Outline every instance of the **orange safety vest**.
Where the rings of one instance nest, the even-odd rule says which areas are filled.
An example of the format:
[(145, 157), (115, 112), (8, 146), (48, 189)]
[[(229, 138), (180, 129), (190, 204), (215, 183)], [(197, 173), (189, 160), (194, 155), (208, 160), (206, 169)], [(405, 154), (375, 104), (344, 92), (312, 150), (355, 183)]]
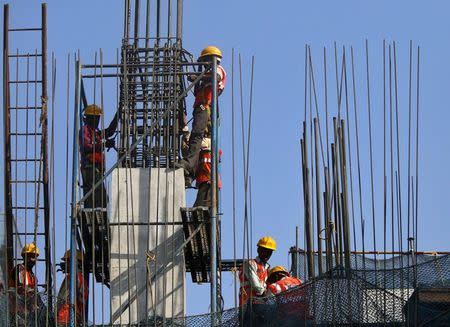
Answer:
[[(211, 151), (208, 149), (202, 149), (199, 155), (199, 159), (197, 167), (196, 178), (197, 185), (206, 182), (210, 182), (211, 180), (211, 169), (212, 171), (211, 158), (212, 160)], [(220, 176), (218, 176), (218, 184), (219, 190), (222, 186)], [(219, 150), (219, 151), (219, 156), (221, 156), (223, 151)]]
[(12, 288), (16, 288), (19, 290), (24, 290), (26, 286), (28, 288), (35, 289), (37, 285), (37, 279), (33, 272), (26, 269), (26, 268), (23, 264), (19, 264), (11, 271), (10, 278), (8, 284), (8, 286)]
[[(75, 313), (76, 324), (81, 325), (87, 319), (83, 319), (85, 312), (85, 306), (89, 297), (87, 285), (88, 283), (80, 270), (77, 274), (77, 279), (76, 290), (77, 294), (76, 298)], [(70, 309), (69, 298), (63, 300), (67, 301), (62, 304), (57, 313), (57, 320), (58, 324), (68, 324), (70, 321)], [(66, 282), (70, 278), (68, 273), (66, 276)], [(69, 283), (65, 284), (68, 288)]]
[[(291, 291), (285, 294), (280, 296), (286, 299), (286, 301), (282, 301), (278, 308), (278, 312), (280, 316), (285, 316), (296, 317), (300, 321), (313, 319), (309, 312), (309, 307), (304, 296), (304, 292), (302, 288)], [(271, 284), (267, 287), (273, 295), (277, 295), (283, 292), (287, 291), (296, 287), (302, 285), (301, 280), (293, 276), (289, 276), (284, 278), (283, 279)]]
[(240, 269), (239, 274), (240, 285), (239, 296), (239, 304), (242, 305), (246, 304), (250, 299), (257, 297), (257, 295), (255, 291), (251, 289), (251, 285), (249, 280), (247, 278), (244, 273), (244, 264), (250, 264), (250, 262), (254, 262), (256, 264), (257, 268), (256, 274), (258, 279), (264, 283), (266, 282), (268, 275), (268, 268), (262, 263), (255, 259), (251, 259), (246, 262), (244, 262)]
[[(207, 83), (200, 82), (199, 86), (194, 90), (195, 99), (193, 107), (197, 107), (201, 105), (208, 107), (212, 104), (212, 91), (211, 82), (205, 82)], [(218, 65), (217, 68), (217, 73), (221, 78), (221, 79), (217, 86), (218, 90), (218, 96), (220, 96), (224, 90), (226, 78), (226, 72), (222, 66)]]
[[(9, 292), (9, 300), (10, 304), (9, 306), (11, 314), (21, 314), (26, 311), (31, 313), (34, 309), (35, 300), (35, 294), (37, 283), (37, 279), (33, 272), (26, 269), (25, 265), (19, 264), (11, 271), (10, 276), (8, 283), (9, 288), (17, 289), (17, 299), (16, 296), (16, 292)], [(26, 290), (30, 290), (33, 292), (26, 292)]]
[(290, 276), (291, 277), (286, 277), (276, 282), (269, 285), (268, 286), (268, 290), (269, 290), (275, 295), (285, 291), (294, 287), (302, 285), (302, 281), (297, 278)]

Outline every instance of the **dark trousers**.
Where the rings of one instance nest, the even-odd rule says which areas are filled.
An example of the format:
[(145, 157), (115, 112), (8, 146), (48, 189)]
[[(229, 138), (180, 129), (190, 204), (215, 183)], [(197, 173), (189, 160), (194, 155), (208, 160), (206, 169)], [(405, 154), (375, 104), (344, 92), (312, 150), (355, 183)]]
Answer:
[(204, 183), (199, 184), (197, 188), (198, 188), (196, 200), (194, 204), (194, 207), (199, 206), (211, 207), (212, 203), (212, 191), (211, 184), (207, 182), (202, 182)]
[(201, 150), (201, 145), (204, 134), (207, 127), (209, 117), (208, 116), (208, 110), (202, 110), (201, 107), (195, 107), (193, 113), (193, 118), (192, 129), (189, 144), (189, 148), (187, 156), (182, 159), (187, 163), (187, 169), (192, 176), (194, 176), (197, 165), (198, 164), (199, 154)]
[[(83, 194), (86, 195), (92, 188), (95, 184), (103, 178), (103, 172), (100, 168), (100, 166), (96, 166), (89, 164), (81, 168), (82, 177), (83, 181)], [(84, 202), (84, 208), (105, 208), (108, 201), (107, 195), (104, 183), (100, 184)]]
[(271, 305), (268, 305), (264, 303), (252, 303), (254, 304), (249, 304), (239, 307), (239, 326), (252, 327), (257, 327), (270, 326), (274, 316), (275, 310), (275, 306)]

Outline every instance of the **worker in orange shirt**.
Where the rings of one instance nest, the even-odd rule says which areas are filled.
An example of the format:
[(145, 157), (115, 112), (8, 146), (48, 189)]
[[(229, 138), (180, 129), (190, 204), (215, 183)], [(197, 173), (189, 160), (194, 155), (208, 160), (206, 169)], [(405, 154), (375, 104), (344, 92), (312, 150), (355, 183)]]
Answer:
[(21, 255), (24, 262), (19, 264), (11, 270), (8, 283), (9, 291), (9, 305), (11, 316), (11, 322), (15, 325), (17, 324), (21, 325), (26, 324), (32, 319), (34, 323), (34, 315), (37, 309), (36, 305), (37, 301), (36, 295), (37, 289), (37, 279), (33, 271), (33, 269), (37, 261), (37, 257), (39, 256), (39, 248), (33, 243), (29, 243), (22, 248)]
[[(180, 162), (175, 164), (175, 168), (183, 168), (186, 182), (186, 187), (190, 185), (195, 176), (195, 172), (199, 158), (203, 138), (211, 134), (211, 116), (212, 94), (212, 87), (211, 74), (206, 73), (198, 83), (194, 86), (194, 93), (195, 99), (193, 107), (193, 114), (192, 133), (184, 138), (189, 139), (189, 146), (184, 157)], [(226, 73), (224, 69), (219, 63), (222, 58), (222, 54), (221, 50), (213, 46), (208, 46), (202, 50), (201, 54), (197, 61), (203, 64), (204, 69), (210, 70), (214, 57), (217, 58), (217, 88), (218, 96), (220, 96), (224, 90), (226, 78)], [(200, 73), (187, 76), (189, 81), (194, 81)], [(187, 126), (183, 126), (183, 133), (187, 134)]]
[[(199, 206), (203, 206), (210, 207), (212, 199), (211, 178), (211, 170), (212, 166), (211, 161), (212, 157), (211, 150), (211, 138), (205, 136), (202, 141), (198, 164), (196, 174), (196, 186), (198, 190), (196, 200), (193, 207)], [(218, 174), (218, 181), (217, 183), (219, 190), (222, 186), (220, 177)], [(219, 149), (219, 158), (222, 153)]]
[[(103, 110), (95, 104), (87, 106), (84, 110), (84, 124), (79, 132), (79, 142), (81, 158), (81, 171), (83, 182), (83, 192), (85, 196), (96, 183), (102, 179), (105, 168), (105, 158), (104, 149), (115, 148), (115, 141), (112, 137), (116, 131), (117, 125), (117, 113), (108, 127), (103, 130), (98, 128), (100, 120), (103, 115)], [(105, 208), (107, 203), (107, 193), (103, 182), (101, 185), (97, 187), (89, 197), (84, 201), (84, 208)]]
[(288, 290), (295, 287), (302, 285), (301, 280), (295, 277), (291, 276), (287, 270), (282, 266), (276, 266), (269, 271), (267, 282), (268, 285), (266, 295), (268, 296), (272, 296)]
[(266, 296), (270, 297), (273, 296), (280, 296), (278, 303), (277, 313), (284, 321), (301, 322), (310, 319), (310, 316), (303, 289), (295, 289), (303, 284), (301, 280), (289, 274), (285, 267), (281, 266), (276, 266), (269, 271), (267, 282), (268, 286), (267, 287)]
[[(87, 274), (83, 274), (83, 255), (81, 251), (77, 250), (76, 255), (77, 264), (76, 269), (76, 277), (75, 318), (75, 325), (80, 326), (84, 325), (85, 321), (86, 306), (89, 294)], [(66, 276), (62, 284), (58, 293), (57, 316), (57, 322), (59, 326), (66, 326), (70, 321), (70, 301), (69, 297), (70, 275), (68, 268), (70, 265), (70, 250), (67, 250), (61, 260), (65, 263), (62, 266)]]

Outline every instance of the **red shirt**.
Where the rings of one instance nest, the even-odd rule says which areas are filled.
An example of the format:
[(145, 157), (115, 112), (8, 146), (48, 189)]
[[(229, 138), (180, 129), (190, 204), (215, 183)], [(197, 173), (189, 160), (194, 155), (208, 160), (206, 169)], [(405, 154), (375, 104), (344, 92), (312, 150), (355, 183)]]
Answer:
[(105, 162), (104, 155), (102, 147), (102, 137), (100, 129), (94, 129), (90, 126), (86, 124), (81, 128), (79, 135), (79, 139), (81, 158), (82, 165), (85, 165), (89, 163), (104, 167)]

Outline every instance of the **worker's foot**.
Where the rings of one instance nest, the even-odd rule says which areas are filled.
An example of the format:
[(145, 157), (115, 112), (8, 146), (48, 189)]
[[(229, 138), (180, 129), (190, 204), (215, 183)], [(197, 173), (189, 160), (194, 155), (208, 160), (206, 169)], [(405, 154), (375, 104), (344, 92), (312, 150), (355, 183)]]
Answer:
[(191, 175), (189, 169), (188, 164), (183, 160), (179, 161), (181, 162), (176, 162), (174, 165), (175, 168), (181, 168), (185, 171), (184, 172), (185, 177)]
[(192, 187), (193, 178), (189, 175), (187, 176), (185, 176), (185, 188), (189, 188)]

